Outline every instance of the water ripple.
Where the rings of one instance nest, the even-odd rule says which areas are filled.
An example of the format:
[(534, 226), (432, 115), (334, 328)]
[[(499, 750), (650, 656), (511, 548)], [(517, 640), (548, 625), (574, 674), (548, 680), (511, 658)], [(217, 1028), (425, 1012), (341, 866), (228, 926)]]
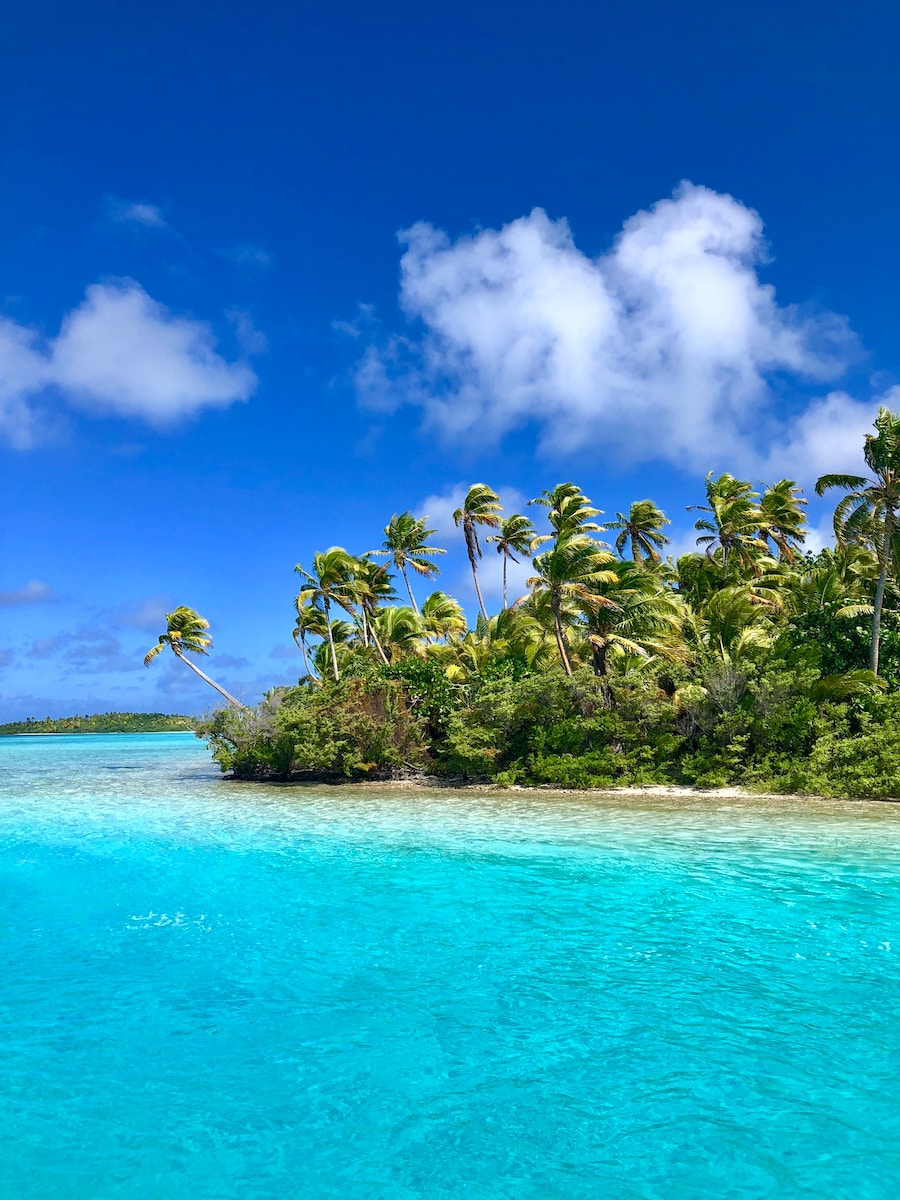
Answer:
[(4, 886), (0, 1059), (5, 1099), (0, 1194), (24, 1198), (318, 1198), (598, 1197), (680, 1200), (696, 1197), (887, 1200), (900, 1180), (897, 953), (900, 942), (900, 808), (873, 804), (762, 802), (343, 788), (260, 788), (218, 780), (199, 744), (181, 734), (152, 737), (9, 739), (0, 744), (0, 872)]

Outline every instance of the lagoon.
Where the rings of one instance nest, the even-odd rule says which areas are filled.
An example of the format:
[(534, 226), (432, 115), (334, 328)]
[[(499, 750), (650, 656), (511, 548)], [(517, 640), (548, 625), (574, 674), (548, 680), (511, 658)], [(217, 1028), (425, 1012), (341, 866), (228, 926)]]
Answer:
[(869, 803), (658, 798), (378, 788), (278, 787), (224, 782), (190, 734), (11, 738), (0, 741), (0, 963), (1, 1195), (20, 1198), (331, 1198), (395, 1200), (460, 1197), (760, 1198), (816, 1197), (887, 1200), (900, 1185), (900, 806)]

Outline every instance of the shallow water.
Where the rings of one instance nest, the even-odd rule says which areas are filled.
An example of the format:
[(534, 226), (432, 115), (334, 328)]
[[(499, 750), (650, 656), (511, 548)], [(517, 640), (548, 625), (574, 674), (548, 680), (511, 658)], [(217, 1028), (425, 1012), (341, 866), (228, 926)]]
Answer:
[(760, 1198), (888, 1198), (900, 1192), (900, 987), (900, 806), (858, 803), (637, 800), (516, 793), (260, 787), (222, 782), (192, 736), (163, 735), (0, 739), (0, 982), (1, 1195), (19, 1198), (338, 1198), (377, 1200), (459, 1197)]

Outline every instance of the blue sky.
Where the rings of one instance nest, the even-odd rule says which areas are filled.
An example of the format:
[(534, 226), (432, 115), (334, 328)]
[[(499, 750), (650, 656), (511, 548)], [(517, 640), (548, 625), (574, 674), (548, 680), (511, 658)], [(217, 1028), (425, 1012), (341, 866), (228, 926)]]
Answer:
[[(446, 528), (456, 495), (470, 482), (486, 480), (515, 508), (543, 487), (574, 478), (609, 515), (648, 494), (668, 510), (678, 550), (691, 544), (686, 504), (699, 500), (708, 469), (812, 483), (818, 471), (852, 466), (879, 399), (900, 406), (896, 321), (899, 269), (896, 216), (899, 22), (892, 2), (602, 3), (305, 4), (8, 4), (0, 47), (0, 241), (0, 719), (112, 709), (202, 711), (210, 699), (179, 663), (140, 665), (167, 607), (188, 603), (213, 623), (212, 673), (249, 699), (299, 673), (291, 637), (295, 563), (332, 544), (371, 549), (393, 511), (430, 512), (447, 543), (442, 584), (472, 604), (459, 537)], [(827, 527), (826, 509), (811, 505), (818, 538)]]

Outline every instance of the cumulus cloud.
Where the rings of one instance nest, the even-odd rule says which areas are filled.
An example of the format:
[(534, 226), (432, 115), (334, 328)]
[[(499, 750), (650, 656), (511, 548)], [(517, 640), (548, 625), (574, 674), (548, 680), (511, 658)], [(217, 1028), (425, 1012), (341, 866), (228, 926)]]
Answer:
[(0, 606), (10, 607), (47, 602), (53, 598), (53, 592), (49, 585), (39, 580), (32, 579), (19, 588), (12, 590), (0, 591)]
[(146, 228), (166, 229), (168, 226), (160, 208), (154, 205), (142, 202), (129, 202), (113, 197), (108, 197), (106, 206), (107, 214), (111, 220), (125, 224), (129, 224)]
[(871, 432), (879, 403), (892, 408), (900, 407), (900, 386), (892, 388), (874, 402), (861, 402), (842, 392), (834, 392), (809, 404), (787, 429), (783, 440), (776, 442), (765, 463), (768, 478), (803, 469), (805, 478), (811, 479), (830, 472), (868, 473), (863, 458), (864, 437)]
[(403, 232), (400, 300), (414, 332), (369, 347), (357, 365), (356, 385), (364, 403), (387, 412), (406, 402), (422, 407), (427, 423), (449, 437), (480, 436), (494, 439), (531, 422), (539, 428), (542, 448), (557, 453), (590, 446), (633, 462), (658, 458), (706, 471), (712, 441), (717, 455), (748, 461), (748, 447), (784, 430), (770, 381), (790, 376), (808, 383), (837, 377), (857, 349), (844, 318), (778, 304), (772, 287), (760, 281), (756, 268), (767, 258), (760, 216), (731, 197), (684, 182), (670, 198), (630, 218), (610, 251), (593, 260), (578, 249), (566, 220), (552, 220), (540, 209), (501, 228), (453, 240), (424, 221)]
[(220, 407), (249, 398), (257, 379), (247, 364), (226, 362), (215, 351), (215, 340), (207, 324), (173, 315), (131, 280), (115, 284), (99, 284), (89, 287), (84, 302), (66, 317), (52, 350), (52, 376), (74, 403), (88, 411), (138, 417), (163, 425), (208, 407)]
[(152, 298), (135, 281), (125, 280), (89, 286), (84, 301), (64, 318), (58, 337), (43, 344), (34, 332), (7, 320), (0, 321), (0, 430), (14, 446), (25, 448), (34, 441), (35, 401), (47, 388), (55, 387), (69, 404), (91, 415), (112, 415), (139, 419), (161, 428), (208, 408), (219, 408), (250, 398), (258, 380), (246, 362), (228, 362), (219, 355), (211, 328), (206, 323), (174, 314)]

